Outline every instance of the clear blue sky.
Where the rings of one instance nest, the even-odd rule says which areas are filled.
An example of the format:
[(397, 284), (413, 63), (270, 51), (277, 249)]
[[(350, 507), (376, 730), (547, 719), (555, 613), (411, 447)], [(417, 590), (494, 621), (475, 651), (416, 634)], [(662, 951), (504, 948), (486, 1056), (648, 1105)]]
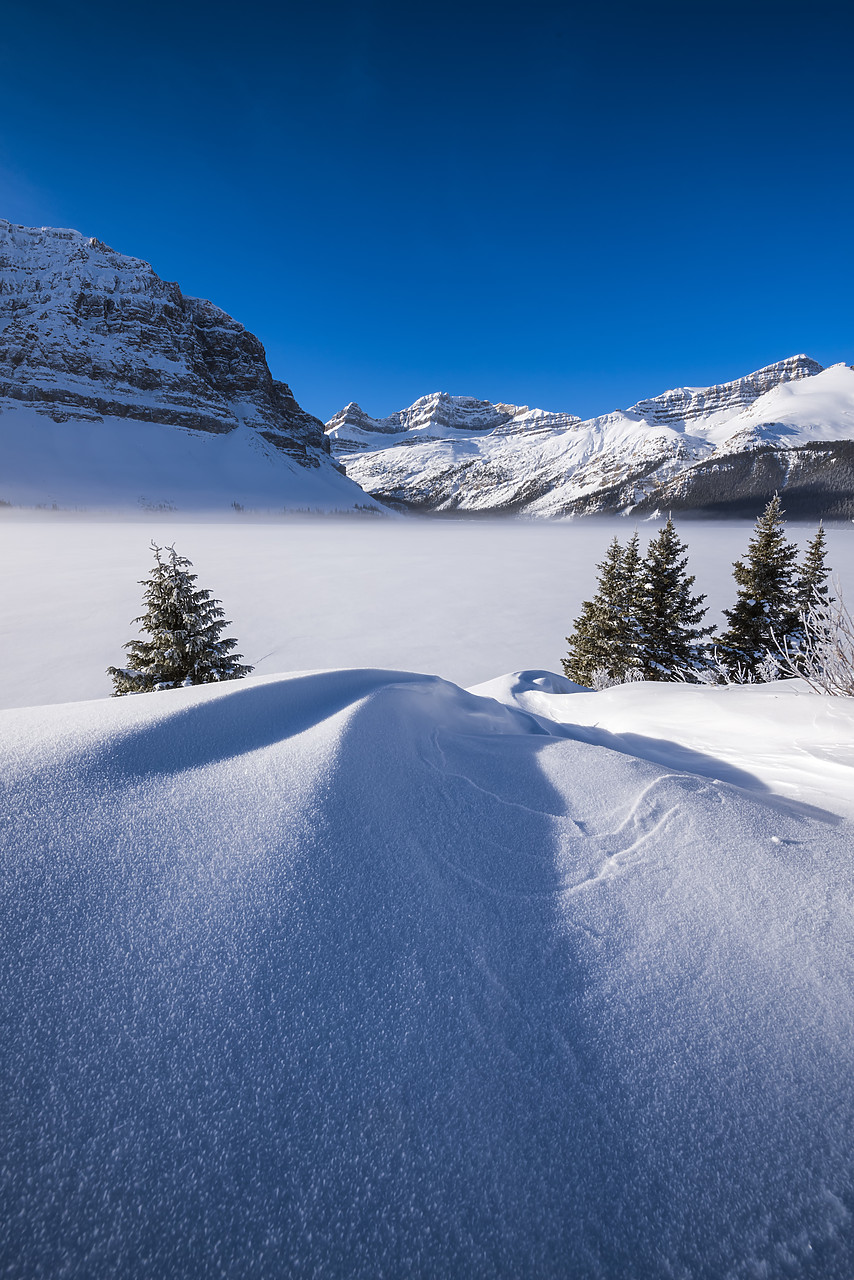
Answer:
[(802, 350), (823, 362), (854, 361), (854, 6), (847, 4), (764, 3), (588, 4), (341, 2), (258, 4), (52, 2), (5, 7), (0, 38), (0, 213), (20, 223), (72, 226), (152, 263), (161, 275), (227, 309), (263, 340), (273, 373), (289, 382), (303, 406), (325, 418), (350, 399), (379, 416), (435, 389), (592, 415), (674, 386), (724, 380)]

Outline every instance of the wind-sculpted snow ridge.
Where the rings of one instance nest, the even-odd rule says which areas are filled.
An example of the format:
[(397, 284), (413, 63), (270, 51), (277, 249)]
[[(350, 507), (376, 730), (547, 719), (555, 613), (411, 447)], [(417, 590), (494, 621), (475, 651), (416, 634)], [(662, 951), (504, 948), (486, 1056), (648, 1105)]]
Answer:
[[(684, 388), (584, 422), (569, 415), (442, 396), (425, 397), (410, 409), (376, 422), (352, 404), (326, 424), (336, 452), (351, 476), (376, 497), (405, 508), (430, 511), (515, 512), (543, 516), (672, 508), (749, 512), (777, 490), (791, 490), (790, 506), (800, 514), (854, 515), (854, 485), (846, 449), (854, 439), (854, 370), (842, 364), (826, 370), (804, 355), (789, 358), (736, 381), (707, 388)], [(453, 407), (458, 403), (477, 406), (476, 421), (467, 427), (467, 418)]]
[[(360, 1277), (795, 1277), (848, 1280), (854, 1269), (851, 1126), (854, 1121), (852, 827), (822, 809), (791, 803), (741, 766), (666, 743), (653, 727), (601, 736), (573, 724), (572, 703), (595, 697), (612, 709), (621, 690), (591, 696), (544, 672), (498, 682), (506, 697), (538, 695), (536, 710), (474, 695), (438, 679), (399, 672), (337, 671), (3, 713), (2, 1066), (4, 1100), (0, 1255), (5, 1276)], [(780, 755), (795, 756), (821, 700), (789, 695), (787, 716), (777, 716)], [(697, 722), (711, 691), (688, 687), (674, 692)], [(851, 740), (852, 708), (835, 699), (840, 740)]]
[[(146, 262), (117, 253), (99, 241), (72, 230), (19, 227), (0, 218), (0, 496), (7, 501), (126, 501), (121, 464), (132, 472), (137, 448), (159, 460), (159, 472), (152, 481), (144, 463), (137, 487), (181, 494), (211, 489), (204, 472), (220, 470), (219, 453), (208, 444), (188, 446), (197, 474), (175, 475), (189, 450), (174, 427), (194, 435), (234, 437), (241, 442), (228, 461), (252, 472), (264, 505), (271, 505), (267, 491), (309, 504), (313, 487), (320, 505), (334, 505), (327, 490), (337, 490), (339, 506), (353, 506), (363, 495), (336, 475), (322, 423), (299, 407), (287, 385), (272, 378), (260, 340), (209, 301), (185, 297), (177, 284), (163, 281)], [(104, 472), (101, 486), (87, 479), (89, 460), (104, 453), (118, 462), (118, 473)], [(219, 502), (254, 498), (251, 487), (219, 494)], [(300, 484), (293, 479), (308, 470), (317, 474)]]

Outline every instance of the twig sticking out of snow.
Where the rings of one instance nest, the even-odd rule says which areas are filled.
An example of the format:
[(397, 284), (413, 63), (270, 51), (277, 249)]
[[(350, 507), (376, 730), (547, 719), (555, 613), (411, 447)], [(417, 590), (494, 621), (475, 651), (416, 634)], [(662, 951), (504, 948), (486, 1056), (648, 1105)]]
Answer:
[(591, 678), (591, 687), (597, 691), (623, 684), (644, 681), (644, 673), (637, 667), (628, 667), (620, 677), (612, 676), (605, 667), (596, 667), (593, 672)]

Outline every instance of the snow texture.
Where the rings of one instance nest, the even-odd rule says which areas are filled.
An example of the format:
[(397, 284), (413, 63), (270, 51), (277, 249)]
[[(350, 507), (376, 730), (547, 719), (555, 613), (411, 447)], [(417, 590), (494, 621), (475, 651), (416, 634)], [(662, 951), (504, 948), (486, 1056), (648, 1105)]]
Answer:
[(239, 425), (225, 435), (150, 421), (106, 417), (99, 421), (75, 420), (59, 423), (31, 409), (12, 405), (0, 411), (0, 499), (20, 507), (56, 506), (61, 509), (208, 512), (222, 512), (234, 506), (263, 511), (336, 511), (377, 504), (356, 485), (327, 462), (310, 469), (277, 448), (251, 426)]
[[(802, 749), (845, 747), (833, 764), (851, 773), (852, 700), (825, 701), (800, 689), (727, 691), (633, 686), (591, 696), (544, 671), (496, 681), (502, 701), (406, 671), (348, 670), (285, 675), (121, 699), (2, 712), (3, 1119), (0, 1252), (6, 1277), (188, 1277), (809, 1277), (848, 1280), (854, 1269), (851, 1129), (854, 1122), (852, 831), (803, 780)], [(751, 770), (751, 741), (776, 741), (778, 760), (800, 768), (798, 803)], [(737, 727), (742, 760), (714, 754)]]

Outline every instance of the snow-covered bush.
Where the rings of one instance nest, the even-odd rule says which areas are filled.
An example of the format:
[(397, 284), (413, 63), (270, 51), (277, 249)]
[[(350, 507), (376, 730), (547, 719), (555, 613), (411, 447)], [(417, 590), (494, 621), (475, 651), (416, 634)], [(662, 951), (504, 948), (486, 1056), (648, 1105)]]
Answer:
[(145, 613), (134, 619), (151, 638), (131, 641), (124, 645), (130, 660), (129, 668), (108, 667), (107, 672), (113, 679), (115, 696), (237, 679), (247, 675), (253, 668), (238, 662), (242, 655), (233, 653), (238, 641), (232, 638), (221, 638), (222, 630), (229, 625), (219, 601), (212, 597), (211, 592), (194, 586), (197, 575), (188, 571), (193, 567), (190, 560), (176, 553), (174, 546), (166, 548), (166, 559), (162, 557), (163, 548), (152, 542), (156, 562), (147, 579), (143, 580)]
[(590, 679), (590, 687), (596, 691), (600, 691), (604, 689), (614, 687), (619, 685), (643, 681), (645, 677), (643, 672), (638, 668), (626, 668), (619, 677), (612, 676), (606, 667), (598, 667), (593, 670)]
[(721, 685), (740, 685), (769, 682), (777, 680), (788, 674), (779, 656), (767, 651), (753, 668), (741, 662), (734, 662), (723, 657), (717, 648), (712, 648), (706, 655), (704, 668), (676, 668), (673, 672), (673, 678), (686, 683), (700, 683), (708, 686)]
[(836, 598), (816, 591), (811, 606), (800, 614), (800, 628), (795, 638), (784, 637), (779, 646), (779, 659), (784, 675), (802, 678), (815, 691), (837, 696), (854, 696), (854, 618), (844, 600), (838, 584), (834, 584)]

